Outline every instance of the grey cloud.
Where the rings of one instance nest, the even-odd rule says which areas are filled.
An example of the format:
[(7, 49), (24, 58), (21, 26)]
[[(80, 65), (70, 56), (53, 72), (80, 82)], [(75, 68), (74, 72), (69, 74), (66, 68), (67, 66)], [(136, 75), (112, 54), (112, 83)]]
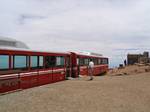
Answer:
[(22, 14), (19, 16), (19, 20), (18, 20), (20, 24), (26, 24), (24, 23), (28, 20), (32, 20), (32, 21), (36, 19), (43, 19), (47, 18), (43, 16), (31, 15), (26, 14)]

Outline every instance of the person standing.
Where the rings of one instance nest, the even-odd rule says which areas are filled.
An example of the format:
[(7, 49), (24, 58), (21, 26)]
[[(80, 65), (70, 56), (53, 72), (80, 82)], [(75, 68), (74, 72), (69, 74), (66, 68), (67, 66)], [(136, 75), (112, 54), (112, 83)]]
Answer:
[(124, 66), (128, 65), (127, 64), (127, 61), (125, 59), (124, 61)]
[(92, 60), (93, 59), (90, 59), (89, 66), (89, 72), (90, 80), (93, 80), (93, 75), (94, 63)]

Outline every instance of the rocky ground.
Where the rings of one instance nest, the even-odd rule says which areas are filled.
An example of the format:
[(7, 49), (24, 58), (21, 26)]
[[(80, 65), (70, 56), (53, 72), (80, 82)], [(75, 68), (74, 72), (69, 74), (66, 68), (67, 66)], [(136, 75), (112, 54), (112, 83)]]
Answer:
[(143, 73), (150, 72), (150, 66), (148, 65), (141, 64), (137, 64), (137, 65), (128, 66), (120, 68), (117, 68), (109, 70), (109, 73), (108, 71), (107, 75), (114, 76), (129, 75), (134, 75)]
[(94, 77), (94, 81), (88, 81), (88, 77), (83, 77), (78, 79), (65, 81), (34, 88), (29, 89), (0, 96), (0, 112), (150, 112), (150, 76), (149, 67), (145, 66), (139, 66), (130, 66), (125, 68), (112, 70), (106, 76), (102, 76)]

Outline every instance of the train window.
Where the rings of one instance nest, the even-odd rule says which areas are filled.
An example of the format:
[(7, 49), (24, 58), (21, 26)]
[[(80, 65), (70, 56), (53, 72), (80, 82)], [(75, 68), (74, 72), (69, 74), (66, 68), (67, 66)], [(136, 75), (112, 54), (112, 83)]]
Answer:
[(106, 58), (105, 60), (105, 64), (108, 64), (108, 60)]
[(13, 62), (14, 58), (12, 54), (11, 57), (11, 67), (12, 67), (15, 65), (13, 64), (14, 60)]
[(30, 57), (31, 61), (31, 65), (30, 66), (34, 68), (34, 67), (38, 67), (38, 56), (32, 56)]
[(108, 59), (106, 59), (106, 64), (108, 64)]
[(60, 57), (56, 57), (56, 66), (64, 66), (65, 62), (64, 64), (64, 57), (58, 56)]
[(79, 61), (79, 63), (82, 67), (84, 64), (84, 58), (80, 58)]
[(0, 69), (9, 69), (9, 55), (0, 55)]
[(54, 67), (56, 62), (56, 57), (54, 56), (46, 56), (45, 58), (46, 62), (44, 63), (46, 63), (45, 67), (47, 68), (52, 67)]
[(70, 65), (70, 57), (66, 57), (66, 66), (69, 67)]
[(98, 59), (95, 58), (94, 60), (94, 64), (97, 65), (98, 63)]
[(108, 64), (108, 59), (103, 59), (102, 62), (102, 64)]
[(98, 64), (100, 65), (102, 63), (100, 58), (99, 60), (98, 58)]
[(97, 66), (97, 61), (94, 57), (92, 60), (93, 60), (95, 66), (96, 64)]
[(39, 67), (43, 67), (43, 63), (44, 61), (43, 58), (44, 60), (43, 56), (39, 56)]
[(27, 59), (26, 62), (27, 63), (26, 66), (29, 67), (29, 62), (30, 60), (29, 56), (26, 56)]
[(19, 55), (21, 56), (14, 56), (14, 68), (26, 68), (27, 66), (27, 56), (23, 56)]
[(77, 58), (77, 65), (79, 65), (79, 58)]
[(102, 59), (102, 64), (104, 64), (104, 59)]
[(88, 65), (89, 63), (89, 59), (84, 59), (84, 65)]
[(88, 65), (89, 63), (89, 59), (85, 58), (81, 58), (80, 57), (79, 62), (81, 66)]

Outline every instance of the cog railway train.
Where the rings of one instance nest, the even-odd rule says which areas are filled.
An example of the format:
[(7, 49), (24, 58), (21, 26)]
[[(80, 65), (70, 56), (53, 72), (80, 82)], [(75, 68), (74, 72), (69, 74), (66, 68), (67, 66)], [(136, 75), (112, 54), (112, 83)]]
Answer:
[(88, 64), (90, 59), (92, 59), (95, 65), (94, 68), (94, 73), (93, 73), (95, 76), (107, 72), (108, 68), (108, 58), (100, 56), (101, 55), (93, 55), (80, 53), (70, 52), (66, 53), (56, 52), (43, 52), (26, 50), (6, 49), (0, 49), (0, 93), (2, 93), (17, 90), (30, 88), (43, 85), (57, 82), (66, 80), (69, 77), (77, 78), (80, 75), (88, 75)]

